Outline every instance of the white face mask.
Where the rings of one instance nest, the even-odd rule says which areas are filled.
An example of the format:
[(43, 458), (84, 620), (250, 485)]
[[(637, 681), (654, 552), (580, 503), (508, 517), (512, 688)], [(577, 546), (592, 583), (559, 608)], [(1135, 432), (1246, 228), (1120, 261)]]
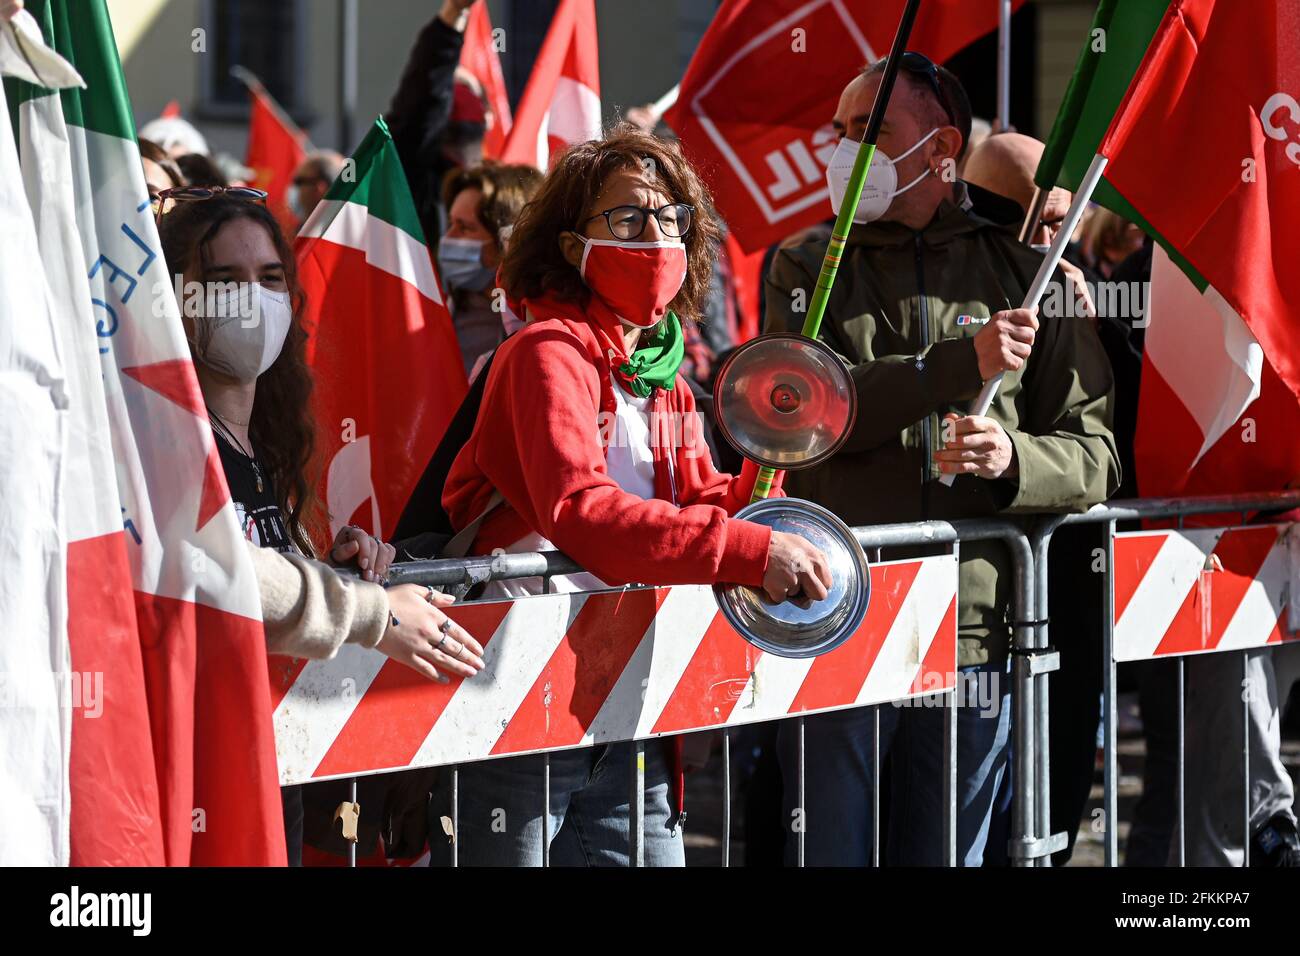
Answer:
[[(888, 210), (894, 199), (909, 190), (929, 174), (928, 168), (902, 189), (898, 189), (896, 164), (918, 149), (939, 131), (935, 128), (895, 160), (879, 149), (875, 151), (854, 219), (858, 223), (868, 223), (881, 218)], [(862, 143), (842, 137), (833, 153), (826, 174), (831, 203), (837, 215), (846, 193), (853, 166)]]
[(208, 290), (203, 315), (195, 318), (196, 354), (203, 364), (240, 382), (253, 382), (270, 368), (281, 352), (293, 319), (290, 293), (272, 291), (257, 283), (238, 283), (232, 288), (223, 282)]

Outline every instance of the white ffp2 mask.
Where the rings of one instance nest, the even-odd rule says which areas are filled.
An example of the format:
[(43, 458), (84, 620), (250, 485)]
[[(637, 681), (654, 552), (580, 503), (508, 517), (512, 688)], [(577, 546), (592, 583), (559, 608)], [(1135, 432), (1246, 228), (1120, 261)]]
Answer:
[(205, 298), (203, 315), (195, 318), (196, 356), (207, 366), (240, 382), (254, 381), (271, 367), (280, 354), (292, 323), (292, 306), (289, 293), (273, 291), (257, 283), (215, 284)]
[[(929, 173), (928, 168), (903, 188), (897, 188), (897, 164), (920, 147), (939, 131), (935, 128), (895, 160), (878, 148), (874, 153), (867, 179), (853, 220), (858, 223), (868, 223), (881, 218), (887, 211), (895, 198), (911, 189)], [(831, 158), (826, 175), (831, 204), (837, 215), (844, 199), (854, 163), (863, 144), (847, 138), (841, 138)]]

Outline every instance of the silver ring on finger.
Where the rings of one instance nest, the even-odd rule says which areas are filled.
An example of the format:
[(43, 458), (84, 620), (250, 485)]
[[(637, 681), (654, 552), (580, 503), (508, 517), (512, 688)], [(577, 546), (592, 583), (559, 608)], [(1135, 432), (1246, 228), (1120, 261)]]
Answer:
[(442, 637), (437, 644), (433, 645), (433, 651), (440, 651), (448, 639), (448, 635), (444, 633)]
[(431, 586), (426, 586), (425, 601), (433, 605), (434, 601), (435, 589)]
[(454, 625), (454, 621), (448, 617), (444, 621), (443, 623), (439, 625), (438, 629), (444, 636), (448, 634)]

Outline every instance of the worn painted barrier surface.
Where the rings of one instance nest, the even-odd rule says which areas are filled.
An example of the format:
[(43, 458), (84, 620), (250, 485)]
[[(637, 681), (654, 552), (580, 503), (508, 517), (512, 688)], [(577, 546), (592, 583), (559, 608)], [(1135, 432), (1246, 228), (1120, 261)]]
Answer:
[(1114, 543), (1113, 607), (1114, 611), (1114, 659), (1122, 661), (1260, 647), (1295, 639), (1292, 598), (1300, 562), (1300, 533), (1293, 524), (1262, 524), (1242, 527), (1148, 531), (1115, 534)]
[(840, 647), (815, 659), (791, 660), (765, 654), (742, 639), (721, 616), (709, 587), (685, 586), (545, 595), (511, 601), (467, 603), (451, 609), (452, 616), (484, 645), (486, 669), (473, 678), (439, 685), (375, 652), (347, 645), (329, 662), (271, 657), (270, 674), (282, 785), (416, 767), (447, 765), (507, 755), (548, 751), (755, 722), (805, 713), (887, 702), (950, 688), (955, 684), (957, 561), (951, 554), (871, 566), (872, 600), (862, 627)]

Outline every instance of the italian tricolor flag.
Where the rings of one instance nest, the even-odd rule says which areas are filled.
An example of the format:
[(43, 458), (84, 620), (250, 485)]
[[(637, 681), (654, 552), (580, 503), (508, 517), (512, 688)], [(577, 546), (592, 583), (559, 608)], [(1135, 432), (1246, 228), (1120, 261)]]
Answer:
[(1300, 245), (1292, 219), (1300, 203), (1300, 19), (1291, 0), (1102, 0), (1036, 176), (1038, 186), (1077, 189), (1096, 154), (1108, 161), (1093, 200), (1139, 224), (1155, 239), (1136, 443), (1139, 488), (1143, 496), (1277, 490), (1300, 476), (1300, 273)]
[(27, 6), (48, 45), (74, 66), (86, 85), (57, 92), (26, 83), (9, 87), (8, 103), (17, 113), (22, 175), (36, 218), (37, 240), (54, 299), (58, 338), (65, 344), (69, 411), (66, 513), (68, 638), (73, 675), (102, 686), (102, 699), (95, 709), (72, 710), (70, 862), (83, 865), (284, 864), (285, 851), (258, 589), (221, 469), (146, 192), (130, 105), (105, 0), (29, 0)]
[(397, 151), (384, 120), (378, 119), (299, 235), (296, 247), (300, 276), (308, 302), (308, 360), (313, 369), (317, 441), (324, 466), (324, 494), (330, 517), (330, 535), (352, 522), (381, 537), (390, 534), (468, 387), (454, 330)]

